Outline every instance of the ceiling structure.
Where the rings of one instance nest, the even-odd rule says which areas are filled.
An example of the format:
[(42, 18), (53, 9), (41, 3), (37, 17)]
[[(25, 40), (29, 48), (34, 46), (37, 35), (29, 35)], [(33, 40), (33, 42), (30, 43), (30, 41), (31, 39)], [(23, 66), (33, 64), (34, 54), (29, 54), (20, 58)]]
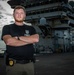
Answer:
[(63, 2), (64, 1), (66, 3), (69, 1), (67, 0), (10, 0), (7, 2), (13, 9), (16, 5), (20, 5), (24, 6), (29, 4), (41, 2), (45, 1), (56, 2)]

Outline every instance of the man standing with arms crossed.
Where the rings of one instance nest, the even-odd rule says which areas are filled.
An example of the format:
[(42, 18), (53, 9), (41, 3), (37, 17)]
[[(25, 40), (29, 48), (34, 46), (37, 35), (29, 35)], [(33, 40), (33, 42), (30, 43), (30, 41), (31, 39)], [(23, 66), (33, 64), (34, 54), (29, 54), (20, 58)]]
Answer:
[(23, 23), (26, 17), (26, 12), (24, 7), (20, 6), (16, 6), (14, 9), (13, 14), (13, 18), (14, 16), (15, 23), (9, 25), (5, 25), (2, 30), (2, 40), (5, 42), (6, 46), (7, 59), (6, 62), (6, 75), (34, 75), (34, 66), (33, 62), (34, 54), (34, 49), (33, 44), (39, 42), (39, 36), (36, 32), (34, 28), (32, 26), (28, 26)]

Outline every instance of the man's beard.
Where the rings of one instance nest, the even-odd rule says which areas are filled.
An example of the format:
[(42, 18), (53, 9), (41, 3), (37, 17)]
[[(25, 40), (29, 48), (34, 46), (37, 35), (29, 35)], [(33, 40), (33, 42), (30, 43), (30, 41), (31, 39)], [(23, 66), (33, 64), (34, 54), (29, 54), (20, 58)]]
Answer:
[(19, 20), (15, 19), (16, 22), (23, 22), (25, 20), (21, 19), (23, 20)]

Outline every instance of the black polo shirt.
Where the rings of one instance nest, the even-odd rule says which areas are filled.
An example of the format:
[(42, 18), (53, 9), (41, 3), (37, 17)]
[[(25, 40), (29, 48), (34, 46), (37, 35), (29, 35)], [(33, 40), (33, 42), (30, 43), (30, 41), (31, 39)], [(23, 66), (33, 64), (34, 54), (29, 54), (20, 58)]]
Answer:
[[(17, 47), (6, 45), (6, 49), (8, 54), (10, 58), (19, 59), (32, 59), (33, 58), (34, 50), (33, 44), (27, 44), (29, 45), (17, 46)], [(29, 26), (25, 25), (21, 26), (17, 26), (16, 24), (12, 24), (10, 25), (6, 25), (3, 27), (2, 34), (2, 39), (4, 35), (8, 35), (8, 34), (12, 36), (12, 37), (19, 36), (29, 36), (35, 34), (36, 34), (36, 32), (33, 26)]]

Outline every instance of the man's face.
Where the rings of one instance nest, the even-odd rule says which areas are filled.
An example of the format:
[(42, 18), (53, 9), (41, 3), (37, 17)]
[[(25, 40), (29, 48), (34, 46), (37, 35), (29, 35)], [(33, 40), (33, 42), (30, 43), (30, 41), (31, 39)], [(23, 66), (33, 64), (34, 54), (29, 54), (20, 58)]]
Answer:
[(13, 15), (16, 22), (23, 22), (24, 19), (25, 21), (26, 14), (23, 9), (16, 9)]

